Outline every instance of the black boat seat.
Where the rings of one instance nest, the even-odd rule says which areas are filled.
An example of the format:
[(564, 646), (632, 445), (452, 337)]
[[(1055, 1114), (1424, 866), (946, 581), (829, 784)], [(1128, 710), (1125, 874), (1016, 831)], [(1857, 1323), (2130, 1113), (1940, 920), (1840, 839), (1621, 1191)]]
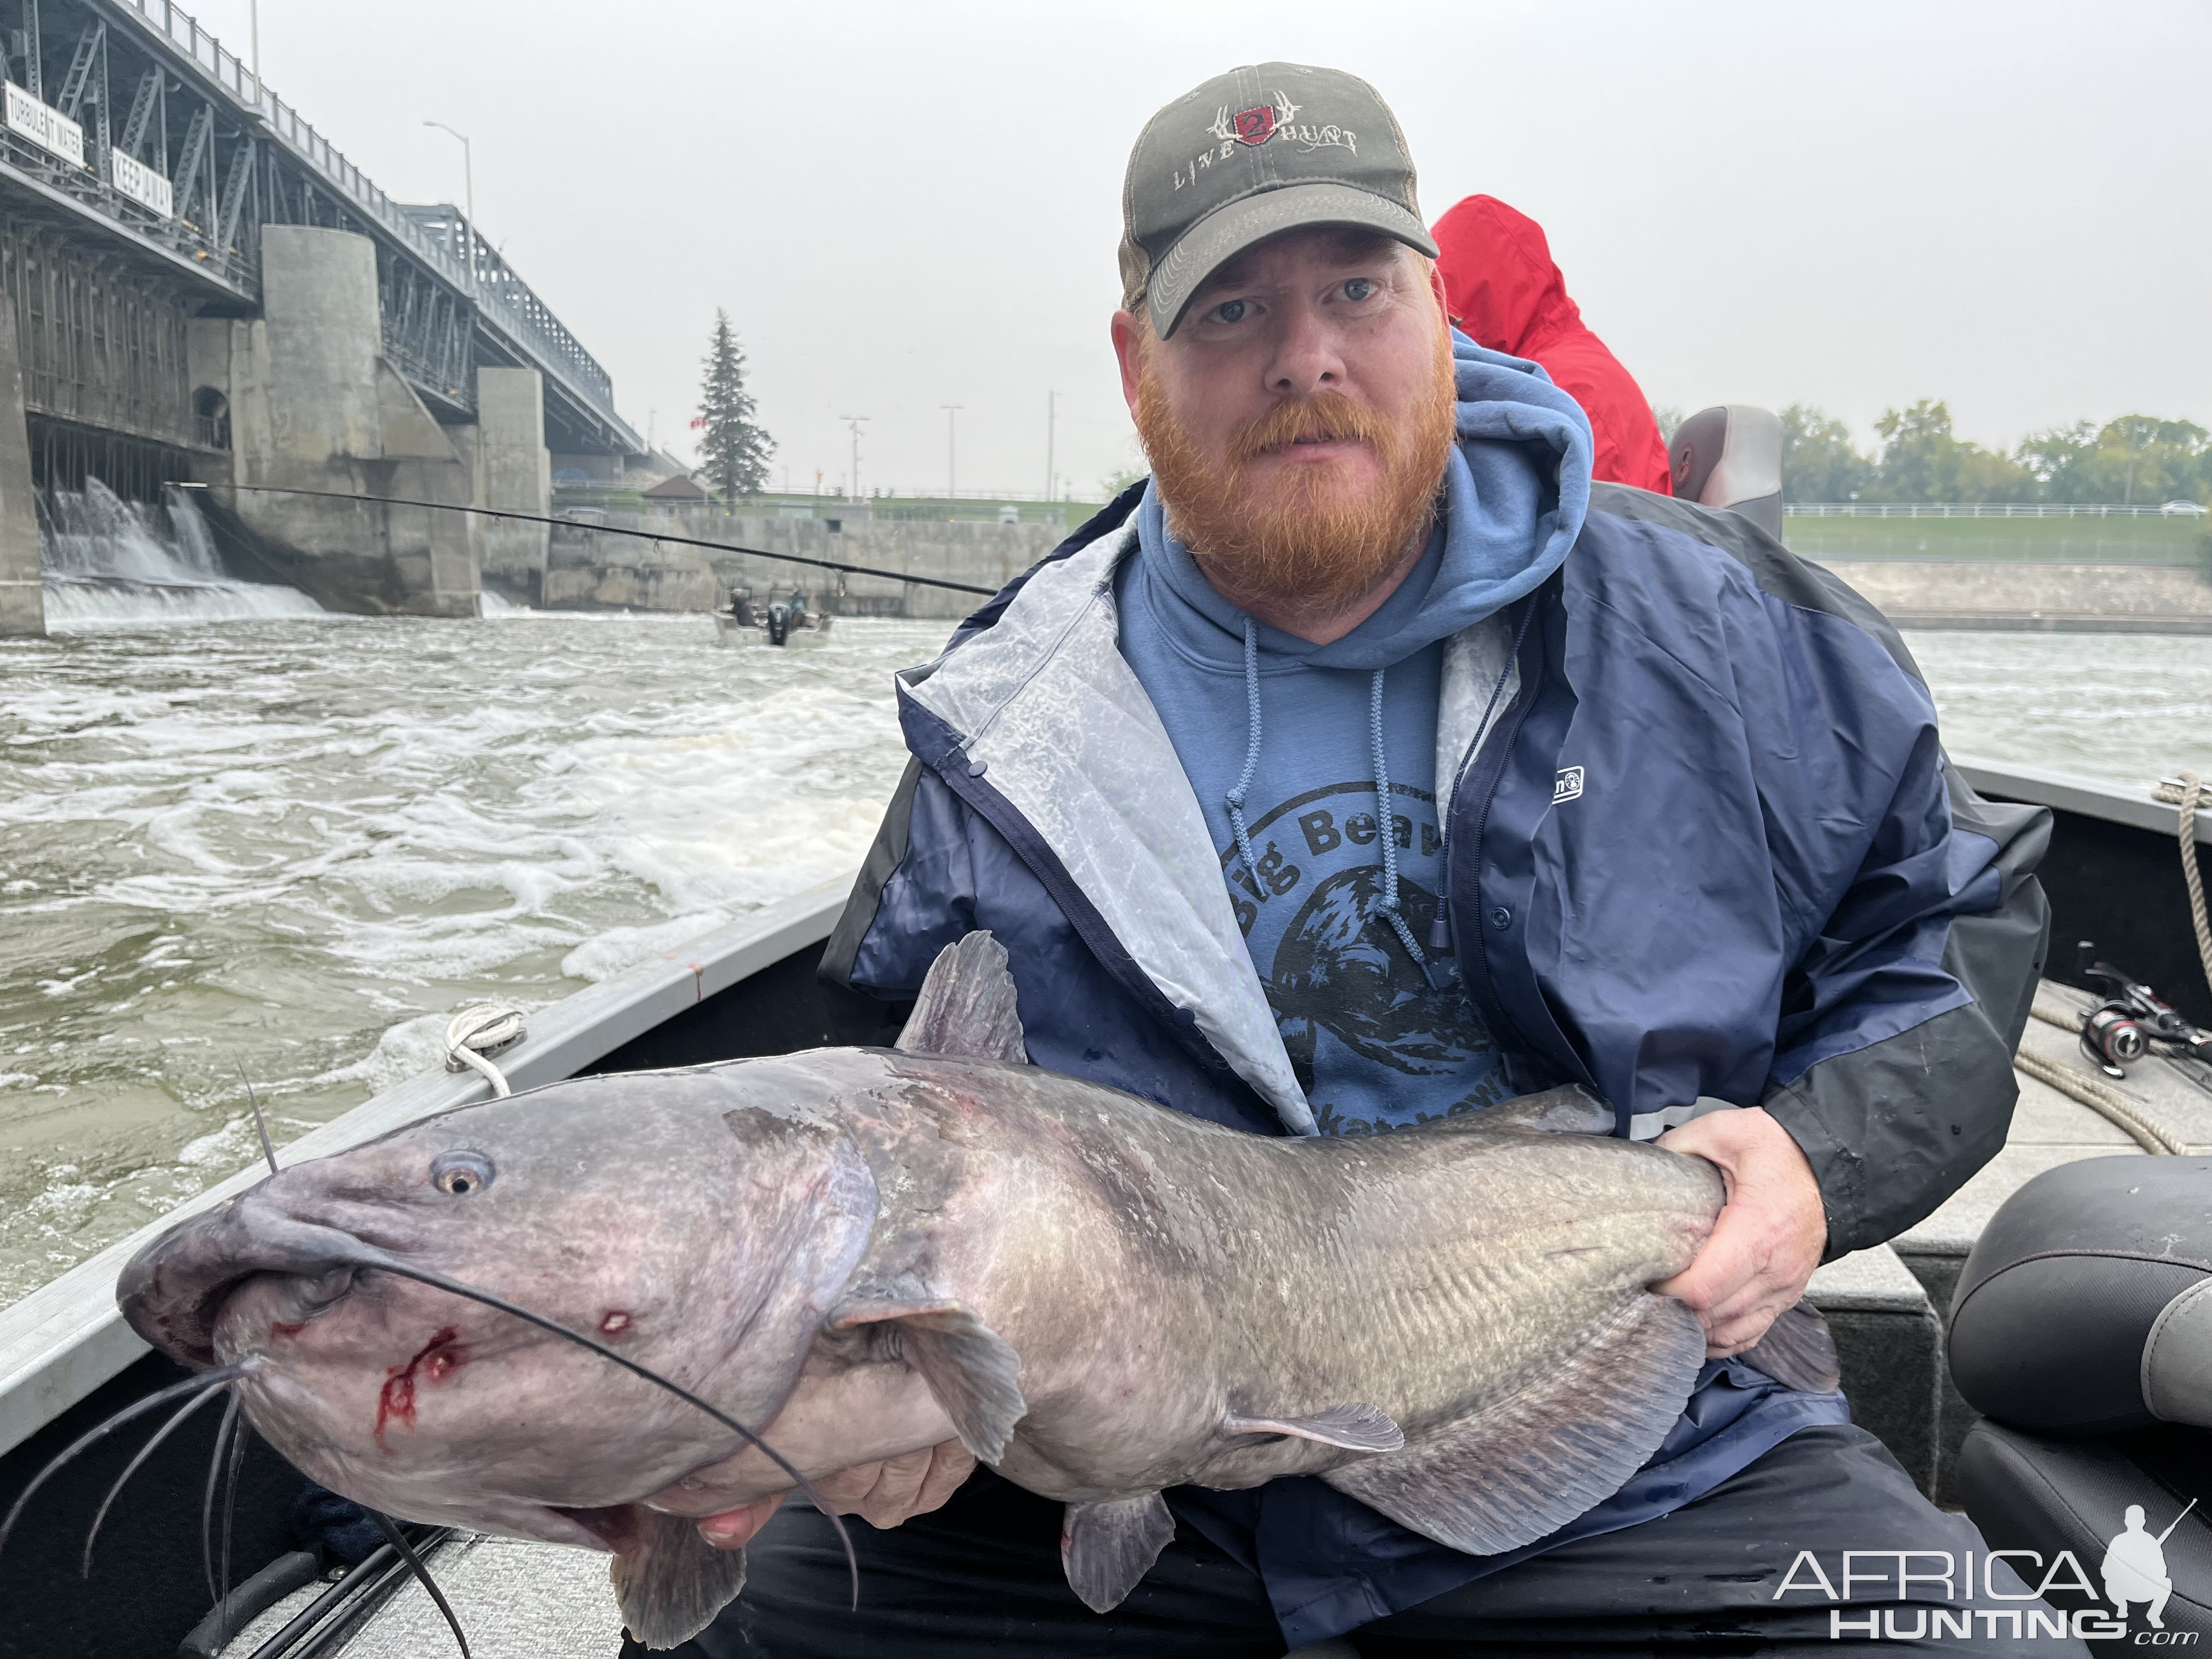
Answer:
[[(1967, 1258), (1952, 1307), (1948, 1353), (1960, 1393), (1985, 1419), (1968, 1431), (1956, 1465), (1957, 1495), (1992, 1547), (2036, 1552), (2038, 1571), (2058, 1576), (2046, 1596), (2059, 1607), (2083, 1607), (2136, 1590), (2126, 1610), (2128, 1635), (2092, 1646), (2198, 1645), (2212, 1640), (2212, 1159), (2161, 1156), (2102, 1158), (2067, 1164), (2030, 1180), (1995, 1213)], [(2156, 1626), (2148, 1622), (2161, 1566), (2167, 1589)], [(2093, 1587), (2087, 1595), (2065, 1589), (2078, 1578)], [(2070, 1551), (2079, 1575), (2063, 1567), (2061, 1553)], [(2124, 1563), (2118, 1578), (2107, 1577), (2108, 1559)]]
[(1774, 412), (1751, 405), (1721, 405), (1704, 410), (1681, 423), (1669, 443), (1673, 494), (1678, 498), (1733, 510), (1779, 540), (1783, 530), (1782, 476), (1783, 428)]

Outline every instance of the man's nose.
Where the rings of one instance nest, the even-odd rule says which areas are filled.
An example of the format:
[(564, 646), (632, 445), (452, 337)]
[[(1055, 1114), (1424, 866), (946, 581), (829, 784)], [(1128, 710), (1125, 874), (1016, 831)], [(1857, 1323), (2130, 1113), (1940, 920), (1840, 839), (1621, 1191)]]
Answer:
[(1267, 390), (1277, 396), (1310, 396), (1322, 390), (1342, 390), (1346, 373), (1335, 332), (1312, 306), (1291, 306), (1280, 313), (1275, 350), (1267, 367)]

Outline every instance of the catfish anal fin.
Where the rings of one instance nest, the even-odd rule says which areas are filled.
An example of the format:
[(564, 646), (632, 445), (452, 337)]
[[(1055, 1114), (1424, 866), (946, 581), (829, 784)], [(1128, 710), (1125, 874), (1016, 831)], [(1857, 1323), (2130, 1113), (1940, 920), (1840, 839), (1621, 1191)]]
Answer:
[(947, 1299), (902, 1299), (863, 1293), (833, 1309), (827, 1322), (832, 1328), (847, 1329), (867, 1324), (889, 1325), (897, 1354), (923, 1378), (968, 1449), (986, 1464), (997, 1464), (1003, 1457), (1014, 1429), (1029, 1408), (1018, 1384), (1021, 1359), (1011, 1344), (984, 1323), (964, 1304)]
[(926, 975), (913, 1011), (895, 1046), (906, 1052), (979, 1058), (1029, 1064), (1006, 951), (989, 932), (976, 930), (941, 951)]
[(1231, 1434), (1280, 1434), (1302, 1438), (1354, 1451), (1386, 1452), (1400, 1450), (1405, 1444), (1404, 1432), (1391, 1417), (1371, 1405), (1354, 1401), (1300, 1418), (1267, 1419), (1231, 1414), (1224, 1420), (1224, 1430)]
[(649, 1650), (664, 1650), (679, 1646), (703, 1630), (742, 1591), (747, 1574), (743, 1550), (719, 1550), (707, 1544), (690, 1520), (632, 1505), (625, 1517), (628, 1547), (615, 1555), (609, 1570), (623, 1621), (631, 1634)]
[(1705, 1359), (1705, 1334), (1693, 1313), (1674, 1299), (1644, 1293), (1559, 1365), (1520, 1392), (1423, 1437), (1396, 1455), (1355, 1460), (1320, 1477), (1422, 1535), (1470, 1554), (1495, 1554), (1540, 1539), (1615, 1493), (1656, 1449), (1677, 1420)]
[(1833, 1393), (1840, 1387), (1839, 1361), (1832, 1334), (1823, 1315), (1808, 1302), (1802, 1301), (1781, 1313), (1759, 1342), (1736, 1357), (1790, 1388), (1810, 1393)]
[(1079, 1599), (1094, 1612), (1104, 1613), (1120, 1604), (1135, 1588), (1175, 1534), (1175, 1521), (1160, 1492), (1154, 1492), (1138, 1498), (1066, 1506), (1061, 1543), (1063, 1566), (1068, 1583)]

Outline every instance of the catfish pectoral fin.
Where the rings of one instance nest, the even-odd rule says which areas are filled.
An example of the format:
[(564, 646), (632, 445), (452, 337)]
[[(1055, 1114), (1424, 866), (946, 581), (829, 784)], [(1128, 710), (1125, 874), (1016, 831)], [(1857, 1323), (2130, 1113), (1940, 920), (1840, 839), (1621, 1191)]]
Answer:
[(946, 1413), (965, 1448), (981, 1462), (995, 1466), (1004, 1456), (1013, 1431), (1029, 1408), (1018, 1382), (1022, 1361), (1015, 1349), (965, 1305), (947, 1298), (902, 1294), (883, 1287), (865, 1287), (830, 1312), (825, 1322), (833, 1329), (851, 1329), (868, 1323), (886, 1325), (897, 1352), (921, 1377)]
[(1284, 1434), (1354, 1451), (1386, 1452), (1399, 1450), (1406, 1444), (1403, 1431), (1390, 1416), (1372, 1405), (1353, 1401), (1304, 1417), (1273, 1419), (1231, 1415), (1224, 1419), (1223, 1428), (1231, 1434)]
[(623, 1621), (629, 1632), (649, 1650), (673, 1649), (701, 1632), (742, 1590), (747, 1576), (743, 1550), (720, 1550), (706, 1543), (691, 1521), (632, 1505), (624, 1547), (614, 1556), (609, 1570)]
[(1157, 1491), (1137, 1498), (1066, 1506), (1061, 1546), (1064, 1571), (1073, 1592), (1094, 1612), (1104, 1613), (1120, 1604), (1135, 1588), (1175, 1534), (1175, 1522), (1161, 1493)]
[(1496, 1554), (1541, 1538), (1615, 1493), (1659, 1445), (1678, 1419), (1705, 1359), (1705, 1334), (1694, 1314), (1674, 1299), (1644, 1293), (1555, 1370), (1512, 1396), (1415, 1443), (1400, 1454), (1355, 1461), (1320, 1478), (1414, 1531), (1468, 1553)]
[(1814, 1393), (1832, 1393), (1840, 1387), (1839, 1359), (1831, 1331), (1823, 1315), (1808, 1302), (1802, 1301), (1781, 1313), (1760, 1340), (1738, 1357), (1790, 1389)]

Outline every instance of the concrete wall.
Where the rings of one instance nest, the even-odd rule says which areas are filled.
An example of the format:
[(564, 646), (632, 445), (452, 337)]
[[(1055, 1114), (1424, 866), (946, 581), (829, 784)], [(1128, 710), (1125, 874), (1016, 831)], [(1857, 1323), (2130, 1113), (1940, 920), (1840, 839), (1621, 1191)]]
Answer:
[[(550, 512), (550, 458), (544, 441), (543, 376), (538, 370), (483, 367), (477, 370), (477, 423), (464, 443), (472, 454), (477, 506), (543, 515)], [(482, 580), (527, 604), (540, 603), (549, 544), (549, 526), (485, 518), (481, 520)]]
[(392, 366), (383, 359), (374, 244), (349, 232), (271, 225), (263, 234), (264, 315), (258, 319), (195, 322), (189, 353), (196, 381), (226, 391), (233, 416), (229, 481), (381, 498), (352, 501), (239, 491), (237, 514), (268, 546), (281, 574), (330, 608), (364, 614), (476, 615), (482, 542), (478, 521), (466, 514), (396, 504), (403, 498), (463, 507), (477, 503), (477, 455), (464, 456)]
[(45, 630), (39, 537), (15, 319), (12, 302), (0, 289), (0, 636), (43, 635)]
[(2043, 561), (1831, 561), (1823, 562), (1900, 625), (2031, 631), (2160, 632), (2212, 634), (2212, 580), (2189, 567), (2059, 563)]
[[(844, 612), (957, 619), (982, 602), (980, 595), (925, 587), (895, 579), (838, 574), (770, 559), (610, 534), (580, 525), (559, 528), (553, 535), (541, 603), (554, 608), (620, 608), (704, 611), (719, 607), (732, 586), (745, 586), (764, 598), (772, 586), (787, 592), (796, 583), (817, 596), (842, 592)], [(1049, 526), (915, 522), (850, 523), (833, 532), (824, 520), (724, 517), (706, 509), (654, 515), (608, 515), (607, 525), (646, 530), (954, 580), (994, 591), (1049, 551), (1063, 537)]]

